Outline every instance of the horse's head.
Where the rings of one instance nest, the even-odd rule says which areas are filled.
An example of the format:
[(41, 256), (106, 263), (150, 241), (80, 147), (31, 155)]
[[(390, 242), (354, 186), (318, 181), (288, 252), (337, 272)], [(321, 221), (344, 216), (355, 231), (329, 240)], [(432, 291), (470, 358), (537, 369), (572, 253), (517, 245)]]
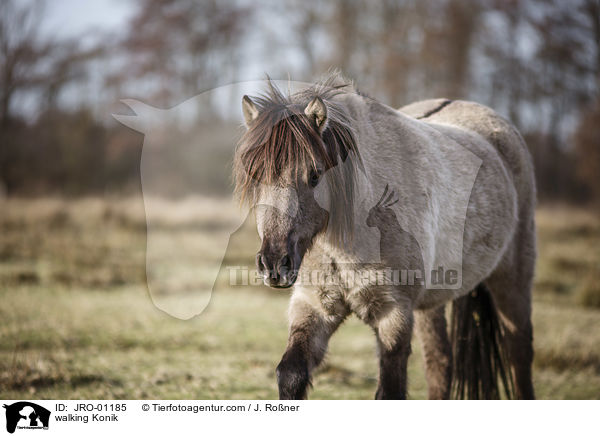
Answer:
[(333, 117), (324, 99), (317, 95), (301, 101), (289, 100), (271, 86), (271, 96), (259, 98), (254, 103), (248, 96), (243, 97), (242, 106), (247, 128), (236, 153), (236, 190), (243, 199), (255, 206), (257, 229), (263, 243), (256, 257), (257, 267), (267, 285), (280, 288), (291, 287), (296, 280), (303, 258), (316, 236), (325, 231), (339, 207), (328, 204), (327, 210), (321, 207), (317, 201), (315, 191), (325, 178), (333, 197), (344, 197), (344, 181), (332, 171), (355, 147), (351, 132), (341, 127), (338, 115)]

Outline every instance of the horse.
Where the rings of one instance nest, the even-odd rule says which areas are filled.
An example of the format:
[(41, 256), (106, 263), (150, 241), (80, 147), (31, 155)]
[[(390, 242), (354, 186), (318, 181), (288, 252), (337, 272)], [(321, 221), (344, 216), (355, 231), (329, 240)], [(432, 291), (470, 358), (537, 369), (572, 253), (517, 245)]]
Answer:
[[(533, 166), (525, 142), (515, 127), (488, 107), (469, 101), (440, 99), (424, 100), (395, 110), (359, 91), (352, 81), (335, 72), (301, 90), (285, 94), (270, 81), (264, 94), (242, 97), (242, 110), (246, 129), (237, 146), (234, 159), (235, 192), (240, 202), (253, 205), (257, 229), (262, 242), (256, 257), (257, 270), (268, 287), (292, 289), (289, 307), (289, 335), (286, 349), (276, 371), (280, 399), (306, 399), (313, 371), (324, 359), (330, 337), (350, 314), (354, 314), (375, 331), (380, 372), (375, 399), (407, 399), (407, 363), (414, 329), (421, 338), (429, 399), (496, 399), (500, 398), (535, 399), (532, 380), (533, 336), (531, 317), (531, 292), (536, 253), (534, 210), (536, 197)], [(418, 272), (409, 280), (379, 279), (382, 270)], [(434, 287), (434, 273), (438, 265), (451, 266), (446, 282)], [(445, 306), (453, 303), (448, 327)], [(276, 198), (278, 207), (265, 206)]]

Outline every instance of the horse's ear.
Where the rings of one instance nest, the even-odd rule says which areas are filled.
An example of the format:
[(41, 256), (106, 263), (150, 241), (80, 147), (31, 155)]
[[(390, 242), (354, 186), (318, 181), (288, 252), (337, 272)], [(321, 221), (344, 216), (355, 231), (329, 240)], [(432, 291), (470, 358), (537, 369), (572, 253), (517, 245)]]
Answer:
[(304, 112), (310, 119), (314, 121), (319, 133), (322, 133), (326, 126), (327, 122), (327, 107), (323, 101), (320, 97), (316, 97), (309, 102), (304, 111)]
[(259, 111), (257, 107), (248, 95), (244, 95), (242, 99), (242, 110), (246, 126), (249, 127), (252, 122), (258, 117)]

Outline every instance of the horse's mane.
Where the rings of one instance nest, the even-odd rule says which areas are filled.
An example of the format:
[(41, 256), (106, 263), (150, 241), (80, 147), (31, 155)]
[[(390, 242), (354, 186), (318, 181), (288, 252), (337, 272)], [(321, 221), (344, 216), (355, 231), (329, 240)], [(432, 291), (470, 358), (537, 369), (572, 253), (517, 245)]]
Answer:
[[(326, 164), (326, 175), (330, 192), (330, 217), (328, 233), (338, 244), (351, 234), (353, 224), (352, 217), (355, 176), (355, 165), (349, 164), (348, 159), (352, 162), (360, 162), (355, 133), (351, 120), (341, 103), (333, 100), (335, 96), (346, 93), (356, 93), (352, 82), (335, 72), (315, 84), (294, 94), (285, 96), (271, 80), (267, 78), (267, 92), (251, 99), (258, 106), (259, 114), (239, 141), (234, 163), (235, 189), (240, 201), (254, 205), (256, 188), (260, 183), (271, 184), (275, 182), (284, 169), (290, 168), (297, 173), (308, 174), (311, 169), (316, 169), (316, 163), (319, 159)], [(303, 111), (314, 97), (319, 97), (327, 106), (327, 124), (320, 135), (312, 120)]]

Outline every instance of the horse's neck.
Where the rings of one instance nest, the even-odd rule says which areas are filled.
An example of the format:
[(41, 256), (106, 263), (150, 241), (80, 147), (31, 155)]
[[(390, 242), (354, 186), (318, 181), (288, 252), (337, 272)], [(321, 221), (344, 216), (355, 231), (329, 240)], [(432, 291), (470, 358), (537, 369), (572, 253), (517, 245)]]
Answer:
[(423, 154), (431, 152), (432, 142), (428, 140), (432, 129), (427, 125), (414, 119), (391, 107), (372, 99), (355, 94), (348, 94), (342, 97), (341, 102), (343, 109), (352, 120), (357, 138), (359, 152), (368, 160), (377, 161), (378, 154), (382, 152), (388, 155), (396, 153), (410, 154), (415, 153)]

